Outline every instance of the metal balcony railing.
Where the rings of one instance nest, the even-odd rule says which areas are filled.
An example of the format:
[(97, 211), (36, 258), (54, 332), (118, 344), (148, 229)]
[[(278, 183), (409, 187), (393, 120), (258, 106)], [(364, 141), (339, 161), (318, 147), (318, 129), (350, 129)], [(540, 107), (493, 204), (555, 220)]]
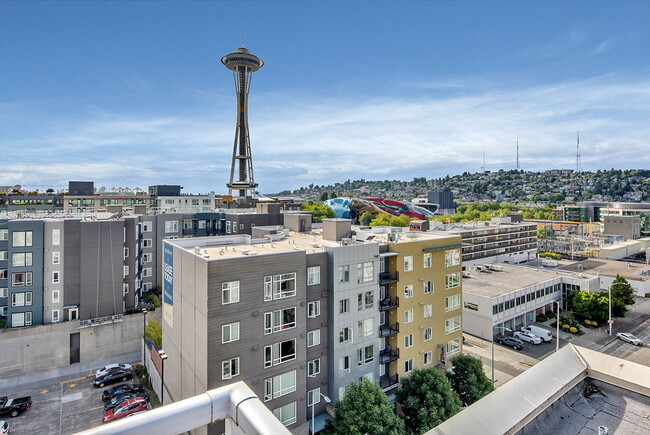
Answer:
[(398, 359), (399, 357), (399, 348), (393, 348), (389, 346), (388, 345), (385, 349), (380, 351), (380, 364), (384, 364), (389, 363)]
[(399, 331), (399, 323), (395, 322), (397, 323), (393, 324), (381, 325), (379, 329), (379, 333), (380, 337), (386, 337), (397, 334)]
[(392, 376), (387, 375), (381, 376), (379, 380), (380, 386), (384, 391), (397, 387), (399, 384), (399, 379), (398, 374), (396, 374)]
[(398, 272), (392, 272), (394, 273), (386, 272), (381, 272), (379, 275), (379, 283), (380, 285), (384, 285), (396, 282), (399, 280), (399, 276)]
[(399, 298), (397, 297), (387, 297), (380, 301), (379, 310), (381, 311), (385, 311), (399, 307)]

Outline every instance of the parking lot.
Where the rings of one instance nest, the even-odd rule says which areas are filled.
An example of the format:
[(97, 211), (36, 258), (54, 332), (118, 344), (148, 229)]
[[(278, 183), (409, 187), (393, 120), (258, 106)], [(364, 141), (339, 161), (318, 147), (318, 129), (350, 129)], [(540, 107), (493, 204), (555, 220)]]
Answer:
[[(101, 425), (104, 412), (104, 403), (102, 399), (102, 392), (118, 383), (102, 388), (93, 387), (94, 373), (89, 373), (85, 376), (73, 379), (66, 378), (62, 379), (45, 381), (40, 385), (8, 394), (12, 398), (27, 396), (32, 396), (32, 407), (28, 410), (15, 418), (7, 417), (0, 417), (9, 423), (10, 429), (10, 434), (72, 434)], [(0, 395), (7, 394), (0, 391)]]

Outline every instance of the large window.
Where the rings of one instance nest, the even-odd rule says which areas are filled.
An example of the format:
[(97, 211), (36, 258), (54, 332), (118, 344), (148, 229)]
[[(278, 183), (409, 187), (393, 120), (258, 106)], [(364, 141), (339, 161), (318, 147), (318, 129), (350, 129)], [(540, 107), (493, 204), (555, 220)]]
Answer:
[(222, 379), (225, 380), (231, 379), (236, 376), (240, 375), (239, 362), (239, 356), (222, 362)]
[(8, 240), (8, 229), (0, 229), (0, 241), (4, 241)]
[(152, 239), (143, 239), (143, 247), (145, 248), (149, 248), (153, 246)]
[(239, 302), (239, 281), (234, 281), (230, 282), (226, 282), (222, 283), (222, 305), (228, 304), (235, 303)]
[(8, 270), (6, 269), (0, 269), (0, 279), (7, 279), (8, 275)]
[(60, 319), (59, 315), (60, 311), (57, 309), (53, 310), (52, 311), (52, 322), (55, 323), (60, 321)]
[(409, 334), (404, 337), (404, 346), (405, 348), (409, 348), (413, 346), (413, 335), (411, 334)]
[(432, 360), (432, 351), (427, 351), (429, 352), (425, 352), (423, 356), (423, 361), (424, 365), (426, 365), (431, 364)]
[(450, 311), (455, 310), (460, 308), (460, 302), (461, 296), (460, 294), (456, 294), (448, 297), (445, 297), (445, 311)]
[(423, 306), (423, 317), (426, 318), (430, 318), (432, 315), (432, 306), (431, 304), (427, 304)]
[(424, 329), (423, 338), (424, 341), (430, 341), (432, 338), (432, 328), (429, 327), (429, 328)]
[(280, 299), (297, 295), (296, 294), (296, 273), (289, 273), (280, 275), (268, 276), (264, 278), (264, 300), (267, 301)]
[(143, 224), (143, 232), (151, 232), (153, 229), (153, 222), (151, 221), (143, 221), (142, 226)]
[(12, 231), (12, 247), (23, 247), (32, 246), (33, 242), (33, 235), (32, 231)]
[(32, 272), (21, 272), (19, 273), (12, 273), (12, 287), (31, 286), (32, 284)]
[(309, 318), (314, 318), (320, 315), (320, 301), (313, 301), (308, 303), (308, 305), (307, 314)]
[(28, 326), (32, 325), (32, 312), (25, 312), (21, 313), (12, 313), (12, 322), (11, 327), (17, 327)]
[(339, 312), (340, 314), (344, 314), (349, 312), (349, 299), (341, 299), (343, 300), (339, 300)]
[(413, 359), (409, 359), (404, 362), (404, 372), (407, 373), (411, 372), (413, 369)]
[(316, 404), (320, 403), (320, 395), (321, 397), (320, 391), (320, 387), (315, 389), (314, 389), (307, 392), (307, 406), (312, 406)]
[(446, 343), (446, 353), (447, 357), (448, 357), (457, 353), (460, 352), (460, 338), (456, 338), (456, 339), (450, 341)]
[(58, 290), (53, 290), (52, 293), (52, 303), (59, 303), (60, 301), (60, 291)]
[(320, 373), (320, 358), (318, 358), (308, 362), (307, 370), (307, 374), (309, 377), (313, 377)]
[(222, 325), (222, 343), (228, 343), (239, 340), (239, 322), (236, 322), (228, 324)]
[(8, 251), (4, 250), (0, 250), (0, 261), (4, 261), (8, 260)]
[(2, 288), (0, 288), (0, 298), (6, 298), (8, 295), (8, 288), (4, 287)]
[(423, 267), (426, 268), (431, 268), (432, 266), (432, 254), (430, 253), (425, 253), (424, 256)]
[(346, 356), (339, 358), (339, 372), (345, 371), (349, 371), (350, 369), (350, 365), (349, 356)]
[(374, 302), (374, 295), (373, 291), (366, 291), (366, 292), (358, 294), (358, 310), (369, 309), (373, 308)]
[(366, 262), (357, 264), (357, 283), (368, 282), (372, 282), (374, 278), (374, 269), (373, 262)]
[(265, 391), (264, 400), (267, 401), (277, 398), (290, 393), (296, 391), (296, 370), (276, 376), (265, 380)]
[(338, 272), (339, 282), (341, 283), (345, 282), (349, 282), (350, 278), (350, 266), (348, 265), (344, 265), (342, 266), (338, 266)]
[(373, 318), (369, 318), (358, 322), (358, 328), (360, 336), (366, 337), (369, 336), (373, 335), (374, 331), (374, 320)]
[(445, 334), (447, 334), (460, 330), (461, 326), (461, 320), (460, 316), (455, 316), (455, 317), (448, 319), (445, 320)]
[(446, 275), (445, 276), (445, 289), (455, 288), (460, 286), (460, 274), (461, 273), (458, 272)]
[(52, 229), (52, 244), (53, 246), (57, 246), (60, 245), (60, 241), (61, 231), (60, 229)]
[(288, 426), (296, 422), (296, 401), (288, 404), (277, 409), (273, 410), (273, 414), (286, 426)]
[(405, 299), (412, 298), (413, 296), (413, 285), (405, 285), (404, 290), (404, 297)]
[(411, 309), (404, 311), (404, 323), (408, 323), (413, 322), (413, 310)]
[(307, 285), (315, 285), (320, 284), (320, 266), (315, 266), (313, 267), (308, 267), (307, 272)]
[(315, 346), (320, 344), (320, 330), (318, 330), (308, 331), (307, 342), (308, 347), (310, 347)]
[(20, 292), (18, 293), (12, 293), (12, 307), (32, 306), (32, 292)]
[(424, 294), (428, 294), (433, 293), (434, 285), (433, 281), (424, 281), (424, 286), (423, 290)]
[(21, 267), (32, 266), (32, 252), (19, 252), (12, 254), (12, 267)]
[(165, 224), (165, 233), (169, 233), (178, 232), (179, 225), (178, 221), (166, 221)]
[(364, 347), (360, 349), (358, 349), (358, 356), (357, 360), (358, 362), (358, 366), (359, 366), (370, 363), (374, 360), (374, 347), (373, 345), (369, 345)]
[(347, 327), (344, 328), (340, 329), (339, 330), (338, 334), (339, 338), (339, 343), (347, 342), (351, 342), (353, 339), (353, 332), (351, 328)]
[(407, 272), (412, 271), (413, 269), (413, 256), (405, 256), (404, 259), (404, 271)]
[(296, 325), (296, 308), (294, 307), (265, 313), (264, 318), (264, 333), (268, 334), (281, 331), (287, 329), (294, 328)]
[(296, 358), (296, 339), (289, 340), (264, 347), (264, 363), (265, 367), (269, 367), (287, 362)]
[(461, 255), (460, 254), (460, 249), (453, 249), (449, 250), (445, 250), (445, 265), (446, 267), (458, 265), (460, 264)]

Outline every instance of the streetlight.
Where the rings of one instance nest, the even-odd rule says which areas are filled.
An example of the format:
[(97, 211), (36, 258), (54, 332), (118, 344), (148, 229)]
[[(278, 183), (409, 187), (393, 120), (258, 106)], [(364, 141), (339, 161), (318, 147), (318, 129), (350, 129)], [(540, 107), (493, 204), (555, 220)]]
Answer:
[(559, 351), (560, 335), (559, 336), (560, 326), (560, 308), (561, 300), (557, 301), (553, 301), (553, 303), (557, 303), (557, 310), (556, 331), (556, 352)]
[[(311, 431), (312, 435), (316, 434), (315, 433), (315, 423), (314, 410), (316, 402), (315, 403), (314, 397), (313, 390), (312, 393), (312, 397), (311, 412), (312, 416), (311, 423)], [(322, 396), (326, 403), (331, 403), (331, 399), (327, 396), (323, 394), (318, 391), (319, 396)]]
[(503, 326), (493, 326), (492, 334), (491, 335), (492, 339), (491, 342), (492, 358), (491, 371), (492, 377), (492, 381), (493, 385), (495, 383), (494, 366), (494, 328), (505, 331), (509, 330), (510, 329)]
[(612, 302), (611, 293), (611, 284), (608, 289), (609, 297), (609, 311), (608, 330), (608, 335), (611, 336), (612, 330), (612, 309), (611, 300)]
[(142, 361), (145, 366), (146, 366), (145, 355), (146, 357), (145, 345), (146, 347), (146, 321), (147, 309), (143, 307), (142, 311), (143, 315), (143, 343), (142, 350), (143, 348), (142, 357)]
[(161, 397), (160, 402), (161, 400), (161, 405), (164, 405), (164, 388), (165, 390), (164, 383), (164, 369), (165, 361), (168, 357), (165, 352), (164, 350), (159, 350), (161, 351), (158, 351), (160, 357), (162, 361), (161, 374)]

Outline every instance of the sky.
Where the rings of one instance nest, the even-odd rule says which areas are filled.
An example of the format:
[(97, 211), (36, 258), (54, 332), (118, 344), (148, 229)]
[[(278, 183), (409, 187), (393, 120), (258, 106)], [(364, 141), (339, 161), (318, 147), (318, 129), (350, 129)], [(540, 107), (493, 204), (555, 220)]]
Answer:
[(515, 169), (518, 140), (520, 169), (538, 171), (555, 168), (576, 169), (577, 131), (580, 135), (581, 170), (650, 168), (650, 25), (650, 1), (409, 1), (69, 2), (0, 1), (0, 186), (20, 184), (25, 187), (65, 189), (69, 180), (95, 181), (95, 187), (145, 187), (156, 184), (181, 184), (185, 193), (227, 193), (236, 119), (236, 98), (231, 74), (219, 60), (242, 45), (265, 61), (265, 67), (254, 73), (249, 100), (249, 122), (255, 179), (263, 195), (314, 184), (322, 185), (362, 178), (369, 180), (429, 178), (480, 171), (485, 157), (485, 170)]

